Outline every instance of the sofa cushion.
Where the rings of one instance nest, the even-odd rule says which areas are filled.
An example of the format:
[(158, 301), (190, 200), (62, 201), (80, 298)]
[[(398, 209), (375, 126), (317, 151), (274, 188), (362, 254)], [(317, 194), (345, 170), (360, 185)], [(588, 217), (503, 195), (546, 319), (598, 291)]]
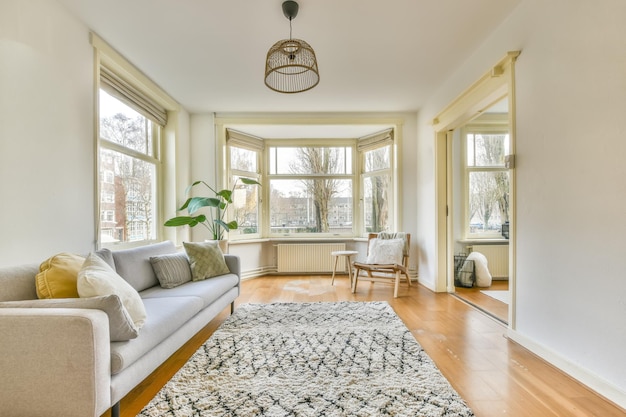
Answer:
[(141, 329), (146, 319), (146, 311), (142, 301), (136, 290), (114, 271), (111, 268), (103, 259), (92, 253), (87, 258), (83, 266), (78, 274), (77, 286), (80, 297), (91, 297), (114, 294), (118, 295), (132, 319), (137, 328)]
[(155, 347), (181, 327), (202, 309), (202, 302), (200, 298), (193, 296), (189, 297), (168, 297), (148, 299), (144, 300), (148, 318), (144, 326), (136, 339), (125, 342), (111, 342), (111, 371), (113, 375), (119, 373)]
[(195, 296), (201, 298), (203, 303), (202, 308), (206, 308), (230, 289), (238, 285), (239, 281), (239, 277), (232, 273), (215, 277), (201, 281), (189, 282), (171, 289), (165, 289), (157, 286), (143, 291), (140, 294), (144, 302), (148, 299), (164, 297), (182, 297)]
[(78, 273), (86, 258), (76, 255), (64, 252), (55, 255), (47, 259), (40, 264), (39, 272), (36, 276), (36, 289), (38, 297), (42, 299), (61, 298), (78, 298), (77, 285), (76, 285)]
[(97, 255), (101, 258), (110, 266), (115, 270), (115, 265), (113, 257), (112, 252), (109, 248), (103, 248), (99, 250), (94, 252)]
[(98, 309), (104, 311), (107, 315), (109, 319), (109, 332), (111, 341), (123, 341), (136, 338), (138, 334), (138, 331), (124, 306), (117, 295), (108, 295), (104, 296), (85, 298), (68, 298), (27, 300), (0, 302), (0, 308), (67, 308)]
[(0, 268), (0, 301), (24, 300), (37, 298), (35, 279), (36, 274), (40, 271), (38, 262), (24, 265), (5, 267)]
[(198, 281), (229, 273), (230, 271), (225, 263), (223, 254), (219, 246), (217, 241), (209, 241), (205, 242), (183, 242), (184, 247), (189, 259), (190, 266), (192, 274), (192, 281)]
[(168, 254), (150, 257), (151, 264), (161, 287), (168, 289), (175, 287), (190, 281), (192, 279), (188, 256), (184, 253), (178, 252), (172, 254)]
[(165, 241), (156, 244), (121, 250), (112, 252), (116, 272), (128, 282), (135, 290), (140, 291), (159, 284), (156, 276), (150, 262), (150, 257), (165, 254), (177, 252), (173, 243), (169, 241)]

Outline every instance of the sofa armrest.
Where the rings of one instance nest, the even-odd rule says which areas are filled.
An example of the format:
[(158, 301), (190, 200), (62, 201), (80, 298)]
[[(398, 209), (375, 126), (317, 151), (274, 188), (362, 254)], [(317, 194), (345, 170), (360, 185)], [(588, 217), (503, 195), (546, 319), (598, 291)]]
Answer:
[(0, 380), (0, 404), (5, 404), (0, 413), (6, 417), (21, 416), (39, 417), (50, 416), (78, 417), (93, 416), (98, 417), (110, 407), (110, 349), (108, 316), (102, 311), (91, 309), (66, 309), (6, 308), (0, 311)]
[(239, 256), (230, 254), (224, 254), (224, 257), (226, 264), (231, 272), (235, 274), (239, 277), (241, 277), (240, 263), (240, 259)]

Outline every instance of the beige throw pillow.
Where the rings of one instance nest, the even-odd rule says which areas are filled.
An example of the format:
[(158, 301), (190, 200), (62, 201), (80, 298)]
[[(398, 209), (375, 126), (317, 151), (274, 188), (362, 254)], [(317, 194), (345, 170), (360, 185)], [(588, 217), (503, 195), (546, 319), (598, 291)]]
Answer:
[(0, 302), (0, 308), (65, 308), (98, 309), (104, 311), (107, 315), (109, 319), (110, 341), (125, 341), (138, 337), (138, 331), (133, 322), (126, 309), (117, 295), (113, 295), (85, 298), (42, 299)]
[(402, 265), (404, 243), (403, 239), (381, 239), (375, 238), (370, 240), (367, 259), (367, 264), (395, 264)]
[(217, 240), (197, 243), (191, 242), (183, 242), (184, 247), (189, 259), (192, 275), (192, 280), (197, 281), (229, 273), (231, 273), (225, 262), (223, 253), (219, 247)]
[(138, 330), (145, 324), (146, 317), (146, 312), (145, 307), (137, 291), (111, 268), (106, 262), (92, 252), (87, 258), (78, 274), (78, 279), (77, 283), (78, 293), (82, 298), (115, 294), (118, 295), (133, 321)]

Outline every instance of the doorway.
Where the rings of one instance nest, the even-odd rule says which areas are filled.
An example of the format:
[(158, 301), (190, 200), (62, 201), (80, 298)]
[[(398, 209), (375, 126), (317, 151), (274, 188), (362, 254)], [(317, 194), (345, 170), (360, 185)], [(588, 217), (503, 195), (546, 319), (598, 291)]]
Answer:
[(506, 166), (506, 156), (511, 154), (511, 141), (507, 96), (488, 108), (478, 116), (453, 131), (449, 143), (452, 149), (448, 158), (451, 175), (449, 182), (452, 189), (449, 214), (451, 218), (454, 261), (454, 294), (459, 298), (504, 323), (508, 323), (509, 288), (508, 283), (509, 269), (510, 187), (510, 171)]
[[(502, 244), (505, 240), (500, 236), (496, 236), (497, 228), (502, 233), (501, 224), (494, 228), (490, 221), (472, 225), (474, 217), (469, 210), (469, 203), (463, 204), (466, 195), (455, 191), (454, 177), (459, 171), (454, 169), (453, 156), (455, 151), (454, 142), (456, 134), (457, 140), (461, 144), (461, 133), (467, 125), (490, 113), (504, 101), (506, 109), (505, 116), (509, 132), (509, 144), (506, 153), (507, 168), (510, 188), (508, 198), (509, 209), (508, 216), (508, 279), (505, 290), (507, 296), (506, 322), (511, 329), (515, 328), (515, 176), (514, 164), (515, 144), (515, 114), (514, 63), (520, 52), (514, 51), (508, 53), (502, 60), (462, 94), (439, 113), (433, 122), (436, 133), (436, 159), (437, 243), (437, 267), (438, 273), (437, 289), (456, 294), (455, 279), (455, 254), (473, 249), (475, 242), (470, 233), (472, 227), (479, 228), (486, 234), (493, 232), (493, 239), (486, 239), (484, 235), (479, 243)], [(498, 299), (489, 300), (490, 296), (472, 288), (470, 292), (485, 300), (485, 307), (495, 302), (500, 303)], [(499, 285), (497, 291), (501, 291), (503, 286)], [(462, 217), (454, 212), (463, 212)], [(458, 181), (455, 187), (459, 188)]]

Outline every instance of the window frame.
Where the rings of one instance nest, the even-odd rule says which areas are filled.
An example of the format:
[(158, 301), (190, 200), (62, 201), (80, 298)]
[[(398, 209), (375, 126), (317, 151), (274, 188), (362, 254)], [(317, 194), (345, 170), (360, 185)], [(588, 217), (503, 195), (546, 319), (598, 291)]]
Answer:
[[(265, 228), (265, 236), (272, 238), (284, 237), (293, 238), (346, 238), (356, 236), (354, 219), (358, 217), (357, 205), (359, 193), (359, 189), (357, 169), (358, 163), (356, 155), (356, 140), (352, 139), (308, 139), (304, 140), (298, 139), (293, 140), (287, 139), (266, 139), (265, 144), (264, 161), (266, 169), (264, 173), (266, 179), (267, 197), (267, 214), (264, 218)], [(271, 204), (270, 191), (270, 182), (273, 180), (301, 180), (303, 179), (326, 179), (349, 180), (352, 182), (352, 203), (351, 218), (353, 219), (350, 233), (317, 232), (311, 233), (298, 233), (272, 232), (270, 219), (271, 213), (269, 206)], [(272, 148), (306, 148), (310, 147), (347, 148), (352, 148), (350, 163), (352, 168), (352, 173), (322, 175), (318, 174), (271, 174), (270, 159), (270, 153)]]
[[(397, 121), (391, 122), (380, 123), (380, 130), (376, 133), (365, 137), (346, 139), (285, 139), (250, 137), (260, 143), (262, 159), (259, 168), (262, 187), (259, 194), (261, 200), (259, 221), (261, 234), (257, 236), (251, 235), (237, 235), (232, 240), (250, 240), (257, 238), (306, 240), (311, 239), (341, 239), (364, 238), (368, 234), (364, 225), (363, 186), (364, 152), (374, 150), (382, 146), (389, 145), (390, 153), (389, 218), (390, 218), (388, 230), (395, 231), (402, 223), (401, 215), (398, 211), (401, 197), (398, 192), (400, 177), (398, 162), (399, 130), (401, 123)], [(311, 144), (333, 146), (344, 146), (348, 143), (352, 148), (352, 174), (348, 175), (352, 182), (352, 232), (348, 234), (320, 233), (270, 233), (269, 186), (270, 177), (269, 170), (269, 147), (276, 144), (283, 146), (307, 146)], [(221, 120), (217, 116), (216, 123), (218, 142), (222, 144), (223, 156), (218, 159), (217, 170), (223, 169), (224, 175), (222, 179), (230, 185), (233, 172), (230, 165), (229, 134), (233, 127), (241, 129), (247, 123), (258, 124), (258, 120), (248, 121), (242, 123), (241, 119), (227, 119)], [(283, 179), (296, 178), (298, 177), (280, 174)], [(292, 124), (287, 122), (272, 122), (273, 125)], [(241, 135), (248, 136), (247, 132)], [(366, 173), (367, 176), (374, 173)]]
[[(488, 116), (479, 122), (469, 123), (461, 129), (461, 134), (463, 154), (462, 156), (464, 169), (463, 174), (463, 201), (464, 213), (462, 222), (463, 224), (463, 235), (465, 240), (507, 240), (502, 236), (501, 231), (491, 231), (476, 233), (471, 233), (470, 205), (470, 173), (481, 172), (502, 172), (509, 175), (509, 169), (503, 164), (500, 166), (468, 166), (468, 134), (505, 135), (507, 136), (509, 153), (511, 148), (511, 136), (508, 124), (508, 119), (501, 118), (497, 115), (484, 115)], [(511, 191), (511, 182), (509, 177), (509, 196)]]
[[(262, 184), (262, 175), (263, 147), (257, 144), (257, 146), (252, 142), (248, 142), (244, 140), (229, 141), (229, 145), (225, 147), (228, 170), (228, 188), (232, 189), (234, 185), (234, 178), (241, 177), (253, 179)], [(235, 147), (247, 150), (255, 153), (256, 159), (256, 171), (248, 171), (236, 169), (231, 167), (231, 147)], [(261, 190), (257, 190), (257, 233), (250, 233), (246, 234), (229, 232), (228, 238), (233, 241), (257, 239), (261, 237), (264, 225), (263, 216), (263, 208), (262, 204), (263, 200)], [(229, 207), (230, 213), (228, 213), (229, 218), (233, 218), (232, 213), (234, 209), (233, 205)], [(240, 230), (243, 225), (239, 225)]]
[[(367, 226), (365, 208), (365, 189), (366, 191), (365, 181), (369, 178), (385, 175), (389, 176), (391, 182), (388, 188), (390, 191), (391, 196), (388, 200), (388, 208), (387, 210), (390, 214), (388, 218), (387, 230), (395, 230), (395, 225), (397, 221), (394, 208), (396, 199), (395, 197), (394, 176), (394, 148), (392, 143), (383, 143), (374, 147), (359, 151), (359, 156), (361, 161), (360, 186), (360, 202), (361, 208), (360, 210), (361, 222), (364, 235), (371, 233), (376, 233), (380, 231), (371, 231), (367, 230)], [(384, 147), (389, 147), (389, 167), (381, 169), (377, 169), (370, 171), (366, 171), (366, 153), (376, 151)]]
[[(141, 161), (150, 165), (154, 171), (154, 184), (152, 184), (152, 218), (151, 223), (154, 230), (150, 230), (150, 237), (147, 239), (140, 239), (136, 240), (130, 239), (131, 234), (129, 233), (126, 240), (118, 242), (101, 242), (102, 247), (112, 247), (133, 246), (152, 243), (159, 239), (160, 231), (161, 208), (159, 190), (162, 190), (162, 176), (161, 169), (162, 165), (161, 156), (161, 147), (162, 127), (155, 122), (139, 114), (152, 125), (150, 130), (146, 132), (146, 140), (150, 142), (149, 148), (151, 152), (143, 153), (105, 138), (99, 135), (97, 147), (98, 168), (101, 164), (102, 152), (110, 151), (119, 154), (123, 156)], [(104, 201), (103, 196), (106, 193), (99, 186), (99, 211), (102, 211), (102, 204), (112, 204)], [(126, 104), (110, 93), (99, 87), (98, 96), (104, 91), (110, 95), (121, 103)], [(128, 232), (137, 230), (135, 222), (129, 223)], [(101, 119), (100, 114), (98, 111), (98, 123)], [(102, 226), (100, 223), (97, 228), (101, 231)], [(107, 174), (112, 171), (106, 170), (103, 174)], [(133, 106), (127, 105), (131, 109), (135, 110)], [(107, 184), (112, 184), (104, 180), (103, 180)], [(101, 240), (100, 234), (97, 239)], [(118, 217), (114, 215), (114, 219)]]
[[(91, 31), (90, 42), (94, 49), (94, 150), (96, 186), (94, 213), (95, 225), (95, 240), (97, 250), (104, 247), (119, 249), (145, 245), (162, 240), (165, 235), (174, 241), (176, 232), (170, 233), (165, 232), (163, 225), (165, 214), (176, 210), (176, 202), (173, 198), (176, 194), (175, 185), (167, 179), (175, 177), (175, 166), (164, 163), (170, 151), (173, 151), (177, 139), (178, 133), (175, 127), (179, 119), (179, 104), (97, 35)], [(100, 173), (100, 150), (106, 148), (115, 151), (122, 150), (125, 155), (129, 151), (121, 148), (118, 144), (100, 139), (100, 122), (99, 99), (102, 83), (103, 71), (105, 76), (111, 75), (126, 88), (138, 94), (138, 100), (145, 104), (142, 110), (131, 106), (141, 114), (160, 126), (160, 134), (157, 141), (153, 144), (153, 153), (154, 159), (148, 162), (156, 162), (153, 202), (155, 230), (154, 239), (129, 242), (117, 242), (113, 243), (103, 240), (100, 224), (102, 197)], [(130, 152), (129, 156), (144, 160), (146, 156), (138, 152)], [(129, 101), (121, 100), (128, 105)]]

